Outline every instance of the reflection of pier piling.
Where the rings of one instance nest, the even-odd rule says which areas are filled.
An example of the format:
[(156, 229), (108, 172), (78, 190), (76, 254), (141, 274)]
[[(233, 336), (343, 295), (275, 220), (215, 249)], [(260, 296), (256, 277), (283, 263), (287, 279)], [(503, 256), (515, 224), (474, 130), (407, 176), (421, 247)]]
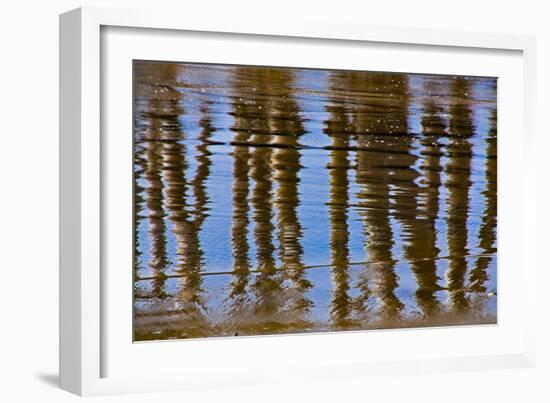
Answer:
[[(255, 306), (257, 313), (268, 315), (275, 314), (280, 308), (280, 296), (282, 289), (281, 281), (277, 274), (274, 254), (275, 248), (273, 239), (274, 229), (271, 196), (273, 188), (273, 173), (270, 166), (272, 151), (271, 147), (256, 147), (251, 152), (249, 161), (250, 167), (250, 176), (254, 182), (251, 198), (251, 203), (254, 210), (252, 218), (254, 222), (254, 237), (256, 249), (256, 256), (259, 272), (254, 281), (253, 288), (256, 297)], [(269, 127), (268, 73), (265, 69), (257, 68), (243, 68), (236, 71), (240, 87), (236, 90), (237, 97), (242, 98), (254, 92), (258, 94), (254, 96), (247, 96), (246, 101), (235, 118), (240, 118), (240, 122), (246, 125), (250, 141), (265, 144), (270, 142)]]
[[(186, 330), (192, 334), (206, 334), (208, 328), (203, 311), (201, 266), (203, 254), (199, 239), (200, 228), (205, 216), (207, 198), (204, 186), (209, 170), (208, 149), (204, 146), (199, 150), (197, 175), (193, 183), (188, 182), (186, 173), (187, 167), (185, 137), (179, 118), (183, 113), (181, 93), (172, 89), (172, 86), (157, 85), (153, 89), (149, 96), (157, 103), (148, 109), (148, 113), (154, 121), (154, 130), (148, 133), (151, 154), (147, 154), (149, 163), (155, 163), (157, 196), (162, 198), (163, 218), (166, 214), (172, 224), (171, 231), (176, 241), (177, 271), (181, 276), (181, 280), (178, 298), (181, 304), (181, 312), (185, 314)], [(151, 77), (158, 77), (162, 85), (175, 83), (180, 72), (179, 66), (174, 64), (155, 64), (149, 73)], [(192, 190), (195, 194), (195, 206), (190, 205), (187, 200), (187, 192)], [(208, 137), (209, 133), (208, 123), (204, 122), (202, 135)], [(166, 225), (163, 220), (163, 231), (166, 231)]]
[(159, 92), (159, 82), (170, 82), (177, 67), (173, 65), (164, 66), (156, 65), (154, 71), (151, 82), (146, 85), (142, 83), (137, 85), (135, 90), (138, 95), (135, 107), (137, 116), (141, 117), (140, 124), (136, 126), (136, 147), (142, 148), (144, 157), (141, 163), (144, 167), (145, 189), (145, 205), (148, 211), (150, 254), (149, 264), (153, 277), (151, 294), (158, 298), (164, 298), (166, 294), (165, 286), (166, 280), (166, 275), (165, 271), (169, 263), (167, 252), (166, 237), (166, 217), (164, 193), (165, 187), (163, 179), (163, 146), (162, 141), (172, 139), (174, 130), (180, 127), (177, 118), (181, 111), (179, 104), (179, 93), (170, 88)]
[[(249, 210), (248, 198), (250, 190), (249, 177), (249, 170), (250, 152), (247, 146), (235, 146), (232, 151), (233, 163), (232, 208), (232, 219), (231, 238), (233, 262), (232, 277), (229, 299), (232, 310), (238, 312), (244, 308), (248, 300), (248, 287), (250, 268), (248, 232), (249, 218)], [(237, 93), (232, 104), (235, 117), (234, 129), (236, 129), (234, 140), (245, 143), (250, 135), (247, 130), (248, 126), (246, 109), (247, 105), (240, 101)]]
[(447, 239), (449, 254), (456, 258), (450, 259), (447, 274), (447, 282), (451, 307), (456, 312), (461, 313), (467, 311), (469, 305), (465, 289), (465, 277), (467, 270), (467, 261), (465, 257), (468, 253), (467, 246), (467, 222), (469, 210), (469, 196), (471, 168), (472, 146), (468, 138), (474, 135), (474, 128), (471, 110), (467, 98), (470, 91), (470, 86), (468, 80), (464, 78), (457, 78), (452, 82), (451, 93), (453, 101), (450, 106), (449, 141), (447, 148), (449, 159), (445, 169), (447, 176), (446, 186), (448, 190), (447, 207)]
[[(370, 290), (366, 285), (370, 283), (373, 295), (378, 299), (380, 306), (380, 320), (385, 321), (394, 321), (398, 319), (404, 306), (395, 293), (398, 283), (392, 252), (394, 242), (392, 229), (390, 223), (391, 197), (389, 184), (393, 181), (392, 170), (386, 167), (394, 163), (388, 161), (389, 156), (366, 151), (358, 151), (356, 159), (356, 181), (360, 188), (357, 194), (359, 213), (362, 218), (365, 232), (367, 253), (370, 261), (375, 263), (370, 264), (367, 276), (361, 278), (358, 286), (361, 291), (359, 301), (364, 304), (368, 298)], [(355, 104), (352, 122), (355, 128), (358, 145), (367, 147), (381, 143), (390, 134), (406, 133), (406, 109), (403, 113), (403, 88), (407, 85), (402, 74), (385, 75), (374, 73), (366, 77), (352, 75), (352, 87), (369, 95), (369, 102)], [(397, 94), (388, 97), (388, 90)], [(381, 104), (388, 107), (381, 108)]]
[(208, 143), (215, 130), (212, 124), (212, 119), (210, 113), (210, 107), (211, 101), (206, 102), (202, 102), (199, 108), (200, 117), (199, 122), (201, 129), (200, 133), (198, 137), (199, 143), (196, 148), (198, 154), (196, 158), (197, 164), (196, 174), (191, 183), (195, 199), (195, 205), (194, 212), (196, 225), (199, 229), (208, 216), (208, 204), (209, 200), (206, 189), (206, 183), (210, 175), (210, 168), (211, 164), (209, 147)]
[(186, 176), (186, 170), (187, 164), (185, 160), (186, 148), (181, 142), (163, 142), (163, 155), (164, 165), (163, 169), (166, 183), (166, 206), (169, 214), (169, 218), (173, 225), (172, 231), (176, 240), (176, 252), (178, 259), (178, 271), (183, 275), (180, 294), (180, 299), (188, 305), (203, 305), (200, 297), (201, 287), (201, 279), (200, 275), (202, 252), (200, 245), (198, 229), (191, 216), (190, 207), (185, 197), (189, 187)]
[(349, 184), (348, 171), (351, 166), (347, 149), (349, 147), (351, 127), (345, 108), (341, 105), (328, 106), (331, 115), (326, 123), (325, 133), (332, 138), (332, 145), (337, 148), (330, 151), (329, 171), (330, 179), (329, 216), (331, 227), (330, 241), (332, 278), (333, 287), (331, 303), (331, 316), (332, 326), (337, 329), (348, 327), (352, 322), (350, 318), (352, 305), (352, 300), (349, 294), (350, 283), (349, 248), (348, 210), (349, 206)]
[(142, 210), (145, 208), (144, 204), (145, 198), (143, 194), (145, 188), (141, 185), (141, 181), (144, 175), (145, 166), (147, 162), (144, 156), (144, 149), (142, 144), (135, 144), (134, 146), (136, 150), (133, 163), (134, 169), (134, 204), (133, 213), (134, 221), (133, 236), (134, 245), (133, 262), (134, 280), (138, 277), (140, 268), (142, 264), (142, 240), (139, 232), (141, 224), (143, 220)]
[[(485, 254), (496, 254), (496, 248), (497, 208), (497, 162), (496, 155), (497, 151), (496, 122), (496, 108), (491, 113), (490, 119), (490, 126), (486, 141), (486, 152), (487, 158), (485, 164), (485, 174), (486, 186), (483, 192), (485, 200), (485, 207), (483, 212), (482, 221), (478, 236), (479, 240), (478, 246)], [(492, 258), (477, 258), (469, 277), (470, 290), (479, 293), (484, 293), (487, 291), (486, 284), (489, 278), (488, 268)]]
[(278, 83), (277, 90), (271, 92), (269, 114), (269, 124), (271, 135), (270, 144), (275, 144), (279, 147), (274, 148), (271, 154), (271, 167), (276, 188), (274, 194), (273, 205), (276, 209), (277, 226), (281, 260), (284, 278), (291, 283), (285, 293), (285, 298), (292, 312), (305, 314), (313, 303), (304, 294), (313, 286), (305, 277), (304, 265), (302, 261), (303, 249), (301, 244), (302, 232), (302, 227), (298, 218), (299, 192), (300, 152), (296, 147), (299, 143), (299, 138), (304, 132), (298, 105), (294, 99), (292, 92), (293, 79), (291, 74), (286, 70), (278, 69), (270, 72), (270, 81)]
[[(410, 230), (410, 244), (406, 249), (405, 256), (411, 260), (411, 269), (415, 276), (417, 287), (415, 291), (416, 302), (424, 317), (428, 318), (438, 313), (440, 308), (435, 292), (441, 289), (438, 281), (436, 260), (440, 251), (437, 246), (436, 229), (436, 221), (438, 217), (441, 179), (440, 170), (441, 152), (439, 148), (438, 137), (446, 134), (446, 124), (442, 116), (443, 112), (442, 108), (435, 104), (433, 97), (426, 97), (423, 106), (421, 124), (423, 137), (420, 139), (422, 160), (421, 159), (422, 188), (415, 188), (418, 195), (419, 202), (416, 208), (414, 220), (407, 223)], [(430, 94), (439, 93), (442, 89), (434, 82), (428, 82), (425, 87), (425, 92)]]
[(165, 234), (166, 230), (165, 219), (165, 214), (163, 206), (163, 184), (161, 176), (161, 150), (162, 144), (153, 142), (149, 142), (145, 153), (147, 161), (147, 166), (145, 170), (145, 177), (147, 181), (146, 192), (146, 204), (149, 214), (150, 258), (149, 265), (155, 278), (152, 285), (152, 294), (157, 297), (162, 297), (166, 294), (164, 290), (165, 284), (165, 270), (168, 263), (166, 247), (166, 239)]

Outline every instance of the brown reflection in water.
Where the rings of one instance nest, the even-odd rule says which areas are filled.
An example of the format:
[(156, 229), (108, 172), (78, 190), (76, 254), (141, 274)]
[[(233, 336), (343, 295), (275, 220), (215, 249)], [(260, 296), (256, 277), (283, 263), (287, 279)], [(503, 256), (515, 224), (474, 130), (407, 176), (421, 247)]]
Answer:
[(234, 90), (238, 97), (246, 100), (234, 117), (247, 120), (248, 133), (250, 142), (259, 145), (252, 148), (249, 162), (250, 166), (250, 176), (254, 182), (251, 199), (253, 209), (254, 233), (258, 273), (252, 286), (255, 296), (255, 312), (266, 317), (274, 316), (281, 308), (282, 281), (276, 270), (276, 264), (274, 255), (275, 249), (273, 238), (275, 227), (273, 223), (273, 206), (271, 202), (271, 196), (273, 189), (273, 172), (269, 164), (274, 150), (270, 147), (261, 146), (269, 143), (271, 139), (269, 121), (270, 71), (262, 68), (237, 68)]
[(134, 279), (138, 277), (139, 271), (142, 264), (141, 258), (143, 254), (141, 248), (139, 229), (142, 224), (143, 218), (142, 211), (144, 206), (145, 198), (142, 193), (143, 193), (145, 189), (141, 184), (147, 162), (144, 156), (144, 148), (142, 144), (135, 144), (135, 151), (133, 160), (134, 174), (134, 205), (133, 209), (134, 229), (134, 235), (133, 273)]
[[(232, 208), (231, 243), (233, 260), (232, 277), (229, 295), (230, 313), (234, 316), (239, 316), (247, 306), (249, 301), (248, 288), (251, 264), (249, 254), (248, 228), (250, 221), (249, 217), (250, 209), (248, 199), (250, 192), (250, 185), (249, 181), (251, 150), (249, 146), (235, 145), (232, 152), (233, 162)], [(232, 114), (234, 118), (234, 124), (231, 129), (235, 132), (234, 141), (239, 144), (249, 142), (251, 135), (249, 131), (249, 109), (253, 109), (244, 100), (239, 92), (238, 79), (239, 75), (237, 73), (233, 79), (236, 87), (232, 99)]]
[(442, 289), (438, 282), (436, 262), (440, 250), (437, 246), (436, 231), (436, 221), (438, 217), (441, 179), (441, 146), (438, 141), (440, 136), (446, 135), (446, 124), (442, 116), (444, 111), (436, 103), (437, 97), (443, 90), (442, 85), (436, 81), (430, 81), (425, 84), (424, 91), (431, 96), (424, 98), (421, 123), (422, 135), (420, 139), (422, 159), (420, 169), (422, 173), (421, 183), (423, 187), (417, 189), (419, 202), (416, 207), (414, 220), (407, 223), (411, 231), (410, 243), (406, 250), (406, 256), (411, 262), (411, 269), (414, 273), (417, 284), (415, 295), (416, 302), (423, 316), (428, 318), (440, 312), (440, 305), (435, 295), (436, 291)]
[(449, 124), (449, 142), (446, 148), (449, 158), (445, 171), (448, 177), (445, 185), (448, 190), (447, 207), (447, 240), (450, 257), (449, 264), (446, 276), (451, 308), (455, 313), (463, 313), (468, 310), (469, 304), (466, 294), (465, 283), (465, 277), (467, 270), (467, 261), (465, 257), (468, 253), (467, 242), (468, 233), (467, 228), (467, 222), (469, 210), (469, 190), (471, 183), (471, 172), (472, 145), (468, 138), (474, 135), (473, 118), (469, 103), (469, 98), (471, 90), (469, 81), (465, 78), (458, 77), (451, 83), (451, 94), (452, 100), (449, 110), (450, 117)]
[[(136, 82), (134, 88), (137, 100), (136, 109), (136, 131), (138, 135), (136, 139), (136, 146), (143, 150), (143, 161), (139, 163), (144, 165), (143, 174), (146, 181), (145, 191), (149, 225), (150, 253), (149, 266), (153, 277), (151, 295), (157, 298), (164, 298), (166, 294), (166, 268), (169, 263), (166, 242), (166, 214), (163, 203), (165, 186), (162, 173), (163, 165), (163, 146), (162, 141), (174, 138), (173, 132), (177, 131), (179, 127), (178, 117), (181, 112), (179, 108), (179, 94), (170, 85), (173, 81), (172, 77), (178, 68), (174, 65), (158, 65), (149, 78), (147, 82)], [(136, 66), (139, 72), (140, 67)]]
[(289, 70), (277, 69), (270, 72), (269, 82), (276, 83), (276, 90), (270, 90), (269, 125), (271, 136), (270, 144), (275, 146), (271, 154), (271, 167), (276, 187), (273, 197), (273, 206), (277, 209), (276, 217), (283, 278), (290, 283), (285, 292), (285, 299), (291, 312), (302, 314), (306, 314), (313, 303), (304, 295), (312, 286), (311, 282), (305, 278), (305, 269), (302, 261), (303, 249), (301, 244), (302, 228), (298, 218), (297, 210), (299, 203), (299, 173), (301, 168), (300, 157), (300, 152), (297, 148), (300, 136), (305, 133), (297, 104), (292, 93), (293, 78)]
[(352, 299), (349, 293), (350, 286), (349, 259), (349, 235), (348, 220), (349, 198), (349, 184), (348, 171), (351, 167), (348, 150), (350, 143), (350, 136), (352, 128), (348, 114), (342, 103), (337, 103), (326, 107), (330, 114), (326, 122), (325, 133), (331, 137), (333, 148), (330, 152), (330, 160), (328, 165), (330, 180), (329, 215), (331, 230), (330, 239), (332, 279), (333, 286), (332, 297), (330, 306), (331, 320), (331, 326), (335, 329), (344, 329), (353, 325), (352, 315)]
[(161, 152), (162, 144), (153, 141), (148, 143), (145, 154), (147, 161), (145, 172), (147, 201), (146, 205), (148, 209), (150, 244), (150, 251), (151, 257), (149, 264), (154, 279), (152, 283), (152, 295), (159, 298), (165, 296), (165, 269), (168, 263), (165, 234), (166, 228), (164, 219), (165, 215), (163, 207), (163, 184), (161, 176)]
[[(179, 121), (179, 116), (183, 114), (181, 93), (170, 88), (163, 88), (152, 97), (158, 104), (149, 109), (157, 116), (160, 123), (157, 131), (151, 133), (153, 137), (149, 140), (156, 152), (148, 157), (160, 164), (161, 175), (164, 186), (164, 206), (169, 219), (172, 224), (172, 232), (176, 241), (177, 271), (181, 276), (178, 298), (180, 319), (185, 320), (185, 334), (195, 337), (207, 335), (209, 326), (204, 311), (204, 302), (201, 295), (202, 290), (201, 263), (203, 253), (199, 239), (200, 227), (205, 214), (204, 207), (207, 200), (203, 183), (207, 176), (209, 162), (207, 156), (208, 151), (202, 143), (199, 147), (198, 165), (196, 180), (190, 185), (186, 176), (187, 163), (186, 156), (185, 134)], [(175, 82), (180, 70), (178, 65), (166, 64), (157, 64), (155, 70), (149, 73), (155, 73), (162, 77), (162, 82)], [(203, 128), (201, 136), (207, 138), (210, 130), (206, 113), (202, 124)], [(196, 205), (192, 206), (187, 201), (186, 195), (191, 188), (195, 191)], [(191, 215), (195, 212), (195, 221)]]
[[(489, 132), (486, 141), (486, 152), (485, 173), (486, 187), (483, 193), (485, 200), (485, 206), (482, 218), (482, 224), (478, 234), (479, 242), (478, 246), (485, 254), (490, 255), (495, 254), (497, 250), (495, 245), (496, 239), (497, 217), (497, 144), (496, 109), (493, 109), (489, 119)], [(488, 268), (492, 257), (485, 256), (477, 259), (469, 277), (470, 290), (479, 293), (484, 293), (487, 291), (486, 284), (489, 278)]]
[[(398, 283), (398, 277), (395, 271), (395, 260), (392, 254), (394, 239), (390, 221), (391, 202), (393, 198), (390, 187), (395, 180), (394, 175), (400, 176), (396, 170), (406, 154), (385, 154), (381, 152), (361, 150), (356, 154), (356, 181), (360, 189), (357, 195), (359, 214), (362, 218), (366, 240), (366, 248), (370, 264), (360, 277), (358, 287), (360, 291), (357, 307), (363, 310), (372, 292), (379, 302), (379, 311), (378, 320), (382, 322), (393, 322), (399, 319), (400, 313), (404, 306), (395, 293)], [(358, 145), (367, 149), (372, 148), (388, 147), (386, 141), (392, 138), (384, 134), (393, 134), (406, 133), (407, 129), (406, 105), (407, 77), (401, 74), (386, 74), (372, 73), (367, 76), (350, 72), (350, 86), (367, 99), (357, 98), (352, 115), (352, 123), (355, 129)]]
[(182, 313), (186, 314), (186, 319), (188, 323), (188, 331), (192, 334), (207, 334), (208, 327), (204, 315), (204, 302), (202, 298), (202, 281), (201, 272), (203, 252), (199, 241), (200, 221), (193, 220), (192, 207), (186, 200), (186, 194), (190, 188), (188, 184), (185, 171), (187, 166), (185, 159), (186, 153), (186, 148), (181, 142), (163, 142), (164, 150), (163, 155), (164, 159), (163, 170), (166, 183), (166, 205), (169, 220), (174, 224), (172, 231), (176, 239), (177, 271), (181, 276), (181, 283), (178, 297)]
[[(212, 126), (208, 102), (201, 102), (199, 109), (199, 124), (201, 128), (198, 137), (200, 141), (196, 147), (197, 153), (196, 159), (197, 165), (195, 176), (191, 179), (186, 178), (186, 170), (188, 166), (186, 159), (186, 147), (181, 140), (185, 140), (185, 134), (181, 127), (179, 131), (178, 140), (173, 142), (164, 142), (164, 169), (167, 186), (166, 195), (166, 206), (169, 213), (169, 218), (174, 224), (173, 231), (177, 241), (178, 271), (182, 276), (182, 283), (180, 291), (180, 301), (188, 306), (183, 308), (194, 315), (203, 327), (204, 318), (200, 317), (203, 313), (205, 305), (202, 294), (202, 280), (203, 250), (199, 238), (203, 222), (208, 215), (208, 196), (206, 190), (206, 182), (210, 173), (210, 152), (208, 148), (208, 141), (215, 130)], [(190, 203), (187, 196), (190, 191), (194, 197), (194, 204)]]
[(199, 143), (196, 148), (198, 153), (196, 158), (197, 164), (196, 174), (191, 183), (195, 199), (194, 214), (195, 218), (194, 222), (198, 233), (204, 221), (208, 216), (209, 207), (208, 206), (209, 199), (206, 190), (206, 182), (210, 174), (211, 161), (210, 156), (211, 154), (208, 143), (215, 130), (212, 124), (212, 119), (210, 111), (211, 101), (205, 101), (200, 103), (199, 110), (200, 116), (198, 125), (202, 128), (198, 137)]
[[(298, 217), (300, 157), (297, 141), (304, 131), (298, 107), (293, 95), (293, 77), (290, 72), (280, 69), (252, 68), (237, 68), (232, 79), (232, 112), (234, 123), (231, 129), (235, 132), (233, 154), (234, 164), (232, 238), (233, 264), (233, 278), (231, 283), (230, 302), (232, 313), (243, 313), (249, 301), (247, 292), (250, 270), (248, 235), (249, 214), (247, 200), (249, 194), (253, 211), (254, 235), (256, 249), (257, 271), (252, 286), (254, 293), (254, 313), (259, 325), (274, 329), (283, 326), (298, 326), (299, 318), (309, 310), (311, 302), (306, 296), (306, 291), (313, 286), (305, 277), (305, 269), (302, 260), (303, 249), (301, 244), (302, 230)], [(276, 234), (281, 267), (277, 270), (275, 256), (275, 234)], [(250, 192), (249, 176), (254, 184)], [(234, 318), (240, 322), (244, 318)]]

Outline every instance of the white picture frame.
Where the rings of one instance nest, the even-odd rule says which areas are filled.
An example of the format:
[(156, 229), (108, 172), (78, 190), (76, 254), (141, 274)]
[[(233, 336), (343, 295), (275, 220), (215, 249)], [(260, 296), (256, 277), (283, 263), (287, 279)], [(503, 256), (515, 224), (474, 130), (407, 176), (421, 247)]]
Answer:
[[(304, 20), (300, 25), (282, 25), (275, 21), (254, 21), (236, 18), (220, 20), (196, 18), (192, 15), (150, 10), (123, 10), (96, 8), (82, 8), (60, 15), (60, 333), (60, 383), (62, 388), (80, 395), (108, 394), (278, 382), (292, 382), (296, 376), (313, 379), (344, 378), (384, 373), (390, 374), (521, 367), (533, 366), (535, 361), (535, 318), (529, 316), (534, 310), (534, 290), (517, 290), (522, 297), (525, 314), (521, 325), (514, 323), (514, 334), (521, 335), (522, 342), (498, 351), (478, 351), (473, 355), (462, 355), (460, 351), (396, 358), (365, 360), (359, 355), (354, 360), (315, 362), (306, 353), (289, 363), (266, 361), (263, 374), (245, 364), (231, 372), (221, 364), (207, 380), (208, 365), (193, 375), (170, 368), (161, 375), (125, 373), (124, 367), (111, 377), (105, 363), (113, 349), (104, 329), (109, 323), (110, 305), (106, 303), (108, 292), (105, 286), (105, 252), (108, 248), (103, 235), (106, 179), (111, 174), (107, 169), (105, 147), (111, 144), (101, 136), (108, 128), (105, 122), (104, 97), (110, 83), (103, 80), (102, 31), (107, 27), (151, 29), (173, 32), (216, 33), (220, 35), (241, 35), (252, 36), (260, 41), (264, 38), (290, 38), (307, 46), (308, 40), (315, 39), (335, 41), (332, 46), (348, 43), (376, 43), (380, 46), (395, 44), (451, 49), (469, 49), (481, 54), (492, 50), (517, 52), (521, 57), (523, 93), (520, 100), (523, 111), (523, 119), (510, 117), (519, 126), (523, 170), (519, 170), (522, 189), (515, 197), (514, 202), (499, 206), (499, 214), (516, 213), (514, 240), (522, 242), (515, 252), (523, 277), (536, 276), (537, 267), (529, 234), (535, 234), (534, 196), (535, 178), (526, 174), (533, 163), (533, 138), (535, 75), (535, 41), (529, 36), (360, 26), (333, 22)], [(232, 341), (232, 348), (250, 349), (250, 354), (261, 354), (262, 350), (282, 348), (305, 349), (311, 336), (321, 340), (317, 335), (246, 338)], [(426, 329), (401, 335), (407, 339), (444, 336), (439, 330)], [(346, 344), (358, 343), (371, 332), (353, 332), (348, 335), (331, 335), (332, 339), (346, 337)], [(163, 343), (165, 352), (158, 352), (160, 359), (173, 352), (175, 343)], [(468, 337), (469, 329), (455, 329), (450, 337)], [(209, 341), (208, 348), (222, 349), (224, 341)], [(499, 185), (503, 181), (499, 165)], [(510, 294), (502, 296), (499, 289), (499, 298), (509, 298)], [(215, 353), (208, 358), (215, 363)], [(385, 337), (383, 333), (378, 333), (378, 339)], [(302, 370), (306, 365), (308, 370), (306, 375)], [(514, 205), (521, 208), (513, 212)], [(199, 340), (192, 343), (207, 343)]]

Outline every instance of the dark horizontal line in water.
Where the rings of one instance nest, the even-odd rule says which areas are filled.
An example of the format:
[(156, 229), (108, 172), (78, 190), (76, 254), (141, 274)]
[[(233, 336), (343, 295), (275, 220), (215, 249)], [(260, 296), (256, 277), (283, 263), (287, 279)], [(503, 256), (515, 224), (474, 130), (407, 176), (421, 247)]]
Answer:
[[(214, 146), (229, 146), (259, 148), (261, 147), (282, 149), (301, 150), (313, 150), (356, 151), (363, 151), (379, 153), (405, 155), (414, 155), (408, 150), (398, 150), (387, 148), (356, 146), (318, 146), (299, 144), (292, 145), (275, 143), (266, 143), (233, 141), (227, 142), (212, 140), (201, 140), (205, 145)], [(421, 155), (457, 157), (474, 157), (477, 155), (470, 151), (459, 151), (455, 150), (443, 152), (441, 151), (429, 151), (423, 150), (419, 152)], [(183, 139), (175, 138), (153, 138), (143, 137), (136, 142), (178, 143)], [(491, 159), (496, 159), (496, 156), (488, 155), (482, 156)], [(447, 147), (443, 145), (438, 145), (441, 147)]]
[[(460, 259), (483, 258), (491, 258), (496, 256), (496, 254), (478, 254), (474, 255), (454, 256), (444, 256), (433, 258), (423, 258), (399, 260), (391, 260), (372, 262), (359, 262), (347, 263), (346, 266), (351, 266), (368, 265), (389, 263), (398, 264), (404, 262), (414, 262), (435, 260), (449, 260)], [(136, 277), (134, 281), (142, 281), (153, 280), (159, 278), (180, 278), (185, 276), (185, 274), (171, 274), (169, 275), (152, 276), (142, 277)], [(200, 276), (229, 275), (236, 273), (233, 269), (232, 271), (214, 272), (199, 272)], [(328, 264), (324, 265), (318, 265), (302, 266), (301, 269), (314, 269), (329, 268), (335, 265), (332, 264)], [(276, 269), (277, 272), (294, 269), (294, 267), (285, 268), (283, 266)], [(248, 274), (256, 273), (260, 273), (261, 270), (256, 269), (247, 271)]]
[(264, 147), (286, 149), (293, 149), (297, 150), (304, 149), (318, 150), (355, 151), (365, 151), (395, 154), (409, 155), (409, 151), (394, 150), (378, 148), (369, 147), (349, 146), (345, 147), (335, 146), (315, 146), (299, 144), (293, 145), (289, 145), (273, 143), (240, 142), (236, 141), (232, 141), (228, 143), (205, 141), (212, 145), (224, 145), (248, 147)]

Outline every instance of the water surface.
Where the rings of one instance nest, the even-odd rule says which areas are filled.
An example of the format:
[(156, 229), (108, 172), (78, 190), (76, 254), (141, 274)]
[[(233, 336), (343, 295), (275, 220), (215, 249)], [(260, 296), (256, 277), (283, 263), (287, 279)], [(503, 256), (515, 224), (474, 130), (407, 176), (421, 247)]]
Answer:
[(134, 61), (134, 257), (134, 340), (142, 340), (489, 323), (496, 323), (496, 253), (497, 197), (496, 78), (194, 64)]

